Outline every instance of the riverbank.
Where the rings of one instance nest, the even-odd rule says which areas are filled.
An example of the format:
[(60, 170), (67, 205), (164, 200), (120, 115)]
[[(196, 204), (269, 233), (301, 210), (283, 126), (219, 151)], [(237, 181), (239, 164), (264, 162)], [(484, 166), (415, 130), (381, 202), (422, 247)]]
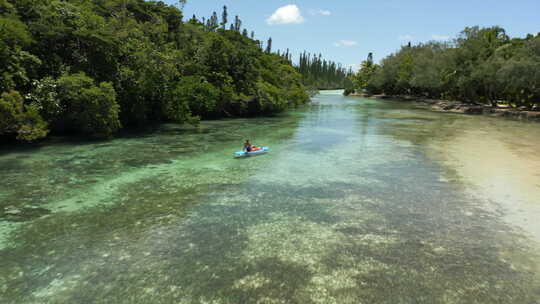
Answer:
[(411, 102), (427, 107), (431, 110), (439, 112), (444, 112), (475, 115), (485, 115), (497, 117), (502, 117), (521, 120), (536, 121), (540, 122), (540, 111), (530, 111), (500, 106), (498, 107), (494, 107), (483, 105), (468, 104), (463, 102), (446, 100), (432, 99), (418, 97), (406, 95), (381, 95), (359, 94), (355, 93), (348, 96), (355, 96), (374, 99), (387, 100), (393, 100)]

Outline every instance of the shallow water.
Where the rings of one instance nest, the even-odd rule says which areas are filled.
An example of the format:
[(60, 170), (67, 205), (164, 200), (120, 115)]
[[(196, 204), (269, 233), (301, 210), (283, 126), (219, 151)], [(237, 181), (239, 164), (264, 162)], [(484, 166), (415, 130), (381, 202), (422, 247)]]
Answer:
[[(540, 304), (540, 258), (533, 220), (519, 221), (534, 216), (538, 206), (538, 177), (540, 126), (516, 121), (429, 112), (404, 103), (341, 97), (338, 92), (324, 92), (314, 98), (312, 105), (277, 117), (203, 122), (199, 128), (165, 125), (154, 131), (105, 142), (66, 142), (59, 138), (38, 149), (4, 149), (0, 156), (0, 297), (3, 303), (529, 303)], [(271, 148), (270, 154), (242, 159), (231, 158), (246, 138)], [(490, 187), (502, 183), (515, 186), (500, 197)], [(516, 163), (532, 169), (529, 173), (512, 171)], [(499, 163), (508, 170), (489, 171), (489, 166)], [(500, 144), (499, 154), (483, 157)]]

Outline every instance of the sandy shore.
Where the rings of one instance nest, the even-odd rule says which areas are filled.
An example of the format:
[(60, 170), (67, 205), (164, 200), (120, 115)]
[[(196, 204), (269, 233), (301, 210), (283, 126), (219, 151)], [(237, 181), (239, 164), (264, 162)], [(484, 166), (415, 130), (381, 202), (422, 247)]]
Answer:
[(466, 184), (467, 190), (473, 195), (488, 201), (488, 209), (490, 203), (494, 203), (503, 208), (505, 220), (511, 225), (517, 226), (540, 244), (540, 155), (536, 147), (540, 141), (530, 142), (531, 138), (513, 138), (509, 134), (496, 131), (490, 132), (470, 130), (448, 141), (434, 142), (431, 147), (447, 166), (453, 169), (460, 179)]
[(498, 117), (503, 117), (521, 120), (534, 121), (540, 122), (540, 111), (530, 111), (500, 106), (501, 107), (493, 107), (485, 105), (475, 105), (457, 101), (430, 99), (411, 96), (400, 96), (380, 95), (358, 94), (355, 93), (348, 96), (353, 96), (376, 99), (390, 100), (394, 100), (412, 102), (423, 105), (432, 110), (440, 112), (444, 112), (479, 115), (484, 115)]

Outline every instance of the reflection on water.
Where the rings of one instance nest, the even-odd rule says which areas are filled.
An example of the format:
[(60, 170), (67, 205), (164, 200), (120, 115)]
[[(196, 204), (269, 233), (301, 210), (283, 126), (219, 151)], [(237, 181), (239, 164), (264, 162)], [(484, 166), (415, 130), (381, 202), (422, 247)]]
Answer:
[[(167, 125), (152, 133), (97, 143), (56, 143), (31, 151), (7, 151), (0, 156), (0, 217), (0, 296), (8, 303), (325, 303), (536, 303), (540, 296), (540, 272), (535, 242), (505, 217), (505, 209), (467, 191), (471, 187), (455, 163), (448, 161), (449, 156), (434, 148), (434, 137), (441, 139), (436, 146), (455, 139), (468, 130), (484, 126), (468, 117), (422, 111), (405, 104), (343, 97), (332, 91), (314, 97), (314, 105), (279, 117), (205, 122), (197, 129)], [(231, 157), (246, 138), (271, 147), (270, 154), (238, 160)], [(489, 124), (500, 125), (502, 133), (507, 122), (500, 119)], [(538, 130), (538, 126), (522, 125), (523, 130)]]

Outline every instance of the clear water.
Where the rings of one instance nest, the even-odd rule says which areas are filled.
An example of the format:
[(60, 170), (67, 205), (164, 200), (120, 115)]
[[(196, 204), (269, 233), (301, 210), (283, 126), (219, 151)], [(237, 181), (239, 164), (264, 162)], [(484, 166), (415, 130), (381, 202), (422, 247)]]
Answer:
[[(540, 304), (540, 266), (537, 242), (522, 229), (506, 220), (502, 206), (469, 193), (470, 187), (433, 147), (434, 140), (449, 142), (466, 129), (522, 131), (526, 134), (540, 134), (539, 126), (517, 122), (428, 112), (407, 104), (344, 97), (333, 91), (316, 96), (312, 105), (277, 117), (203, 122), (199, 128), (165, 125), (154, 131), (105, 142), (69, 142), (58, 138), (39, 148), (1, 150), (0, 159), (0, 297), (3, 303), (528, 303)], [(247, 138), (260, 145), (269, 145), (270, 154), (236, 160), (232, 156)]]

